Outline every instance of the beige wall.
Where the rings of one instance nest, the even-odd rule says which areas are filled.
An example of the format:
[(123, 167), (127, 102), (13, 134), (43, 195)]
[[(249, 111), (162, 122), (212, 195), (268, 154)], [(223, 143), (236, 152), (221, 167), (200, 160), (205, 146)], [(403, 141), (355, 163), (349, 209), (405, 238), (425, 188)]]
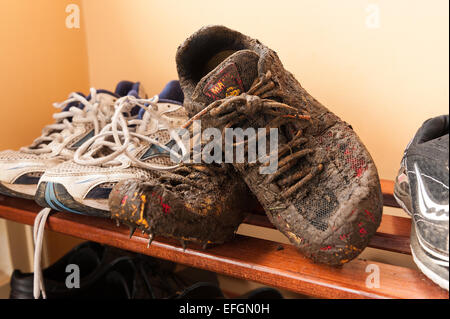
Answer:
[[(86, 91), (89, 87), (85, 33), (86, 29), (67, 29), (65, 23), (66, 15), (65, 8), (69, 3), (80, 4), (79, 0), (0, 0), (0, 86), (1, 90), (0, 115), (0, 149), (16, 149), (31, 142), (41, 134), (41, 129), (47, 124), (53, 123), (52, 115), (55, 111), (51, 103), (66, 99), (69, 93), (75, 90)], [(30, 229), (18, 224), (1, 220), (0, 223), (3, 239), (9, 236), (12, 247), (0, 249), (0, 259), (11, 265), (6, 269), (0, 262), (0, 272), (5, 271), (8, 277), (12, 268), (19, 268), (23, 271), (30, 271), (31, 245)], [(8, 285), (1, 282), (3, 279), (0, 273), (0, 298), (8, 297)], [(49, 252), (50, 258), (55, 250), (55, 256), (62, 253), (50, 247)], [(63, 241), (70, 246), (69, 240)]]
[(15, 148), (30, 144), (34, 138), (39, 136), (44, 125), (53, 123), (52, 115), (55, 111), (51, 103), (65, 100), (69, 93), (76, 90), (86, 91), (89, 87), (87, 63), (87, 54), (85, 42), (85, 28), (77, 29), (67, 29), (65, 25), (66, 14), (65, 9), (68, 3), (79, 3), (79, 1), (29, 0), (0, 0), (0, 87), (2, 91), (0, 106), (0, 149)]
[[(174, 58), (177, 46), (189, 35), (205, 24), (223, 24), (255, 37), (277, 51), (288, 70), (292, 71), (310, 93), (352, 125), (370, 150), (377, 164), (382, 178), (393, 179), (404, 147), (422, 121), (429, 117), (448, 112), (448, 0), (420, 1), (403, 0), (385, 1), (348, 0), (344, 1), (325, 0), (281, 1), (276, 2), (266, 0), (248, 1), (229, 0), (225, 6), (214, 1), (86, 0), (77, 1), (27, 0), (1, 0), (0, 25), (1, 55), (0, 64), (0, 85), (4, 92), (0, 106), (0, 149), (15, 148), (29, 143), (37, 136), (44, 125), (52, 122), (51, 115), (54, 111), (51, 102), (63, 100), (73, 90), (86, 90), (90, 86), (112, 89), (120, 79), (140, 80), (151, 94), (157, 93), (165, 82), (176, 77)], [(65, 6), (70, 3), (82, 3), (81, 29), (66, 29), (65, 24)], [(365, 25), (368, 17), (367, 7), (371, 2), (379, 7), (380, 28), (372, 30)]]
[[(375, 160), (382, 178), (394, 179), (404, 147), (422, 122), (429, 117), (448, 112), (448, 0), (419, 1), (405, 0), (320, 0), (283, 1), (261, 0), (250, 1), (232, 0), (224, 2), (205, 0), (192, 1), (108, 0), (83, 0), (83, 4), (89, 61), (90, 83), (100, 87), (111, 87), (119, 79), (141, 80), (151, 95), (157, 93), (167, 80), (177, 77), (174, 59), (177, 46), (188, 36), (202, 26), (209, 24), (222, 24), (259, 39), (277, 52), (285, 65), (311, 94), (353, 126), (367, 146)], [(370, 13), (365, 10), (369, 4), (378, 4), (380, 27), (372, 30), (365, 25)]]

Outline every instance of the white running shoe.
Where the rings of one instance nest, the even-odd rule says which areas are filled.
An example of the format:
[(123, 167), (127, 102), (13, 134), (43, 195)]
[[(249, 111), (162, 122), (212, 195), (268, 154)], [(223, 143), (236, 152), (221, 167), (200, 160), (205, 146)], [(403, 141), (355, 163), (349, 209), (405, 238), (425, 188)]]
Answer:
[[(116, 111), (111, 123), (104, 127), (100, 133), (89, 140), (78, 149), (72, 161), (68, 161), (45, 171), (40, 180), (38, 190), (35, 199), (40, 205), (58, 210), (95, 216), (110, 217), (109, 213), (108, 198), (113, 186), (120, 181), (130, 179), (150, 179), (156, 175), (155, 170), (162, 170), (169, 169), (175, 165), (170, 158), (170, 148), (178, 137), (177, 132), (188, 119), (187, 113), (183, 106), (183, 95), (178, 81), (170, 81), (160, 94), (150, 99), (138, 99), (131, 96), (124, 97), (116, 101)], [(139, 114), (133, 118), (123, 115), (137, 107), (141, 108)]]
[(18, 151), (8, 150), (0, 152), (0, 194), (30, 199), (34, 199), (39, 180), (46, 170), (72, 158), (77, 148), (94, 135), (99, 133), (103, 127), (109, 123), (114, 112), (114, 102), (119, 98), (131, 92), (135, 92), (135, 96), (142, 92), (139, 83), (123, 81), (118, 84), (114, 93), (104, 90), (91, 89), (88, 97), (80, 93), (71, 93), (66, 101), (53, 104), (57, 108), (62, 109), (62, 111), (53, 115), (55, 123), (47, 126), (42, 130), (42, 135), (29, 146), (23, 147)]
[[(38, 150), (36, 157), (40, 159), (42, 167), (39, 173), (43, 177), (47, 171), (74, 157), (75, 151), (102, 131), (111, 122), (115, 112), (115, 102), (122, 97), (127, 96), (131, 98), (147, 97), (139, 82), (135, 83), (123, 81), (118, 84), (114, 93), (104, 90), (91, 89), (91, 94), (86, 98), (78, 93), (72, 93), (67, 101), (56, 107), (64, 107), (63, 112), (55, 115), (57, 123), (44, 129), (43, 136), (35, 141), (32, 146), (21, 151), (28, 154), (29, 150)], [(35, 181), (33, 197), (42, 206), (49, 206), (49, 208), (43, 208), (37, 215), (34, 222), (33, 235), (35, 245), (34, 260), (34, 274), (33, 295), (37, 300), (41, 295), (46, 298), (41, 262), (44, 233), (46, 221), (51, 212), (51, 208), (58, 207), (53, 204), (51, 195), (49, 195), (49, 203), (46, 202), (47, 191), (39, 192), (39, 184), (40, 179)], [(127, 110), (127, 117), (137, 117), (140, 107), (136, 106)], [(54, 162), (48, 164), (50, 158), (57, 158)], [(47, 154), (42, 159), (38, 156), (41, 154)], [(76, 132), (85, 132), (82, 135)], [(54, 149), (60, 151), (55, 153)]]

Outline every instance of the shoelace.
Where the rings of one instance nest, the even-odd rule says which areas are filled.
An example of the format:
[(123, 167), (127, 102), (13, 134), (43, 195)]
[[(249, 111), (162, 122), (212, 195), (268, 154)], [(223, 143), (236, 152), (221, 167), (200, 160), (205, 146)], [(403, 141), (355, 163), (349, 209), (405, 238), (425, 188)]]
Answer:
[[(99, 126), (98, 121), (94, 121), (96, 135), (92, 138), (84, 143), (76, 152), (74, 156), (74, 161), (83, 165), (100, 165), (106, 163), (112, 163), (120, 154), (126, 154), (131, 161), (137, 165), (148, 169), (163, 170), (171, 169), (179, 167), (179, 164), (169, 167), (164, 167), (144, 163), (132, 155), (128, 150), (130, 143), (139, 143), (139, 139), (157, 145), (166, 150), (173, 153), (173, 151), (158, 141), (147, 136), (163, 128), (167, 129), (171, 137), (177, 142), (181, 149), (185, 155), (186, 150), (179, 137), (177, 131), (180, 127), (175, 125), (161, 113), (156, 112), (153, 108), (157, 109), (158, 95), (151, 99), (140, 99), (130, 96), (126, 96), (116, 101), (116, 110), (113, 116), (110, 124), (104, 125), (104, 128), (99, 132), (98, 130)], [(34, 225), (34, 239), (35, 245), (33, 294), (35, 299), (41, 297), (46, 298), (41, 262), (43, 239), (46, 221), (51, 212), (51, 208), (45, 208), (40, 211), (36, 217)], [(69, 112), (66, 112), (58, 118), (64, 118), (63, 123), (59, 124), (54, 124), (47, 127), (48, 130), (60, 129), (67, 128), (72, 129), (72, 124), (66, 119), (76, 114), (83, 114), (83, 110), (72, 107)], [(126, 120), (124, 113), (130, 114), (131, 109), (137, 105), (146, 110), (142, 119), (133, 118)], [(58, 105), (58, 107), (62, 107), (78, 99), (90, 109), (96, 109), (95, 105), (91, 105), (88, 101), (76, 93), (72, 98)], [(93, 153), (101, 147), (109, 147), (113, 152), (106, 156), (98, 158), (91, 157)], [(59, 137), (59, 135), (46, 135), (35, 141), (34, 145), (38, 145), (44, 141), (49, 141)], [(114, 137), (114, 142), (107, 141), (106, 137)], [(91, 90), (92, 99), (95, 100), (95, 91)], [(154, 125), (152, 125), (153, 129), (148, 129), (149, 124), (152, 120)], [(181, 106), (171, 109), (170, 111), (177, 111)], [(130, 131), (130, 127), (136, 127), (135, 131)], [(39, 151), (44, 152), (46, 148), (42, 147)], [(91, 121), (87, 118), (81, 121)], [(173, 154), (179, 158), (179, 153)]]
[[(189, 120), (192, 122), (208, 114), (213, 117), (218, 118), (218, 123), (224, 125), (223, 133), (224, 135), (225, 129), (246, 121), (255, 114), (264, 114), (274, 117), (266, 126), (266, 132), (269, 132), (270, 128), (279, 127), (290, 122), (300, 120), (306, 120), (310, 122), (311, 118), (309, 114), (301, 113), (298, 109), (268, 98), (277, 96), (275, 83), (271, 78), (271, 72), (269, 71), (259, 80), (254, 82), (248, 92), (237, 96), (228, 97), (214, 102), (209, 105)], [(300, 147), (309, 140), (302, 135), (302, 130), (298, 130), (293, 136), (290, 141), (278, 149), (278, 170), (274, 173), (267, 176), (266, 182), (270, 183), (276, 181), (281, 186), (289, 186), (281, 195), (286, 198), (293, 194), (315, 176), (322, 171), (323, 167), (321, 163), (316, 166), (302, 170), (280, 180), (278, 180), (281, 176), (296, 164), (300, 159), (313, 152), (313, 149), (303, 148), (293, 153), (293, 147)], [(260, 138), (257, 134), (256, 139)], [(245, 149), (247, 150), (248, 141)]]
[[(53, 106), (59, 109), (63, 109), (71, 103), (76, 102), (83, 104), (85, 108), (81, 109), (75, 106), (70, 107), (69, 110), (53, 114), (53, 117), (56, 121), (56, 123), (48, 125), (42, 130), (42, 135), (33, 141), (31, 145), (20, 149), (22, 152), (38, 154), (49, 153), (56, 155), (60, 154), (70, 141), (70, 139), (64, 139), (62, 133), (67, 129), (72, 135), (74, 132), (74, 123), (93, 123), (96, 135), (100, 130), (100, 128), (107, 124), (109, 116), (108, 117), (109, 109), (102, 109), (99, 102), (97, 100), (97, 90), (91, 87), (90, 91), (91, 99), (89, 100), (77, 93), (71, 93), (68, 99), (61, 103), (54, 103)], [(56, 148), (52, 150), (48, 145), (53, 141), (57, 141), (60, 145)]]
[[(115, 113), (110, 124), (106, 125), (101, 132), (87, 141), (75, 152), (74, 161), (81, 165), (98, 165), (107, 164), (112, 165), (121, 163), (116, 159), (124, 153), (131, 162), (140, 167), (151, 170), (170, 170), (179, 167), (180, 164), (169, 166), (163, 166), (146, 163), (135, 157), (130, 151), (130, 145), (137, 145), (142, 141), (157, 145), (177, 158), (181, 158), (180, 154), (174, 151), (155, 139), (148, 136), (162, 129), (167, 129), (170, 135), (179, 146), (182, 152), (182, 155), (186, 154), (186, 150), (177, 132), (180, 126), (175, 124), (163, 114), (164, 112), (159, 113), (157, 104), (160, 97), (156, 96), (151, 99), (139, 99), (132, 96), (126, 96), (116, 101), (116, 108)], [(123, 114), (130, 114), (131, 109), (137, 106), (142, 107), (145, 111), (142, 119), (132, 118), (126, 118)], [(111, 149), (112, 153), (95, 158), (93, 154), (103, 147)], [(182, 107), (181, 105), (165, 112), (173, 112)], [(106, 139), (113, 137), (113, 142)]]
[[(43, 134), (33, 142), (31, 146), (22, 148), (21, 151), (31, 153), (40, 154), (53, 152), (54, 155), (58, 155), (65, 147), (70, 140), (64, 141), (62, 133), (66, 128), (72, 134), (74, 131), (74, 123), (92, 123), (94, 126), (94, 133), (99, 133), (101, 127), (105, 126), (110, 116), (110, 107), (106, 105), (103, 109), (97, 99), (97, 90), (91, 87), (90, 91), (91, 99), (89, 100), (77, 93), (71, 93), (66, 101), (54, 104), (54, 108), (64, 108), (69, 104), (73, 102), (78, 102), (84, 105), (83, 109), (73, 106), (67, 111), (60, 112), (53, 115), (57, 123), (46, 126), (43, 130)], [(33, 293), (34, 298), (37, 299), (42, 295), (45, 300), (46, 296), (41, 263), (43, 241), (46, 221), (51, 212), (51, 208), (44, 208), (36, 215), (33, 231), (33, 236), (35, 245), (34, 256), (34, 270)], [(48, 144), (56, 140), (60, 144), (58, 148), (52, 151)], [(67, 120), (72, 117), (72, 121)]]
[(35, 248), (34, 253), (34, 266), (33, 295), (35, 299), (39, 299), (41, 292), (43, 299), (46, 299), (45, 287), (43, 277), (41, 261), (42, 255), (42, 249), (44, 236), (45, 226), (47, 219), (51, 211), (51, 208), (44, 208), (39, 212), (34, 221), (33, 236)]

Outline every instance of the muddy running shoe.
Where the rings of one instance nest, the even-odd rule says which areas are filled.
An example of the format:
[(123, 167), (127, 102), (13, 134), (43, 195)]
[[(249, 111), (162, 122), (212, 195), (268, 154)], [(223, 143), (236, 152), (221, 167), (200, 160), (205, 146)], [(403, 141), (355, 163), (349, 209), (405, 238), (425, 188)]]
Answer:
[(444, 289), (449, 290), (449, 183), (449, 115), (443, 115), (425, 121), (405, 150), (400, 169), (395, 183), (394, 194), (397, 201), (412, 218), (411, 233), (411, 249), (414, 261), (424, 274)]
[[(178, 122), (171, 127), (171, 131), (160, 130), (155, 134), (165, 134), (159, 140), (163, 145), (150, 141), (145, 141), (139, 152), (144, 155), (153, 150), (152, 156), (168, 166), (162, 167), (140, 164), (144, 156), (140, 157), (136, 156), (134, 163), (137, 167), (138, 173), (125, 175), (121, 182), (115, 185), (109, 197), (109, 206), (112, 218), (129, 226), (131, 236), (137, 228), (149, 235), (149, 246), (155, 236), (159, 235), (180, 240), (184, 248), (189, 241), (205, 245), (212, 243), (222, 243), (233, 238), (238, 227), (242, 222), (247, 212), (258, 205), (257, 200), (251, 193), (246, 185), (233, 169), (233, 172), (221, 165), (187, 164), (172, 161), (170, 152), (175, 152), (175, 157), (180, 155), (171, 147), (178, 143), (183, 143), (179, 139), (178, 132), (185, 127), (192, 133), (192, 126)], [(188, 123), (186, 112), (184, 122)]]
[(192, 165), (190, 166), (182, 166), (169, 172), (161, 172), (158, 177), (151, 181), (124, 181), (116, 185), (111, 193), (109, 201), (112, 218), (129, 225), (131, 229), (131, 235), (137, 227), (149, 235), (149, 246), (155, 236), (161, 236), (179, 239), (184, 249), (188, 242), (195, 242), (205, 247), (209, 244), (220, 244), (232, 239), (247, 213), (259, 204), (246, 185), (236, 173), (214, 165)]
[(23, 147), (18, 151), (8, 150), (0, 152), (0, 194), (30, 199), (34, 198), (39, 180), (46, 170), (53, 167), (62, 162), (73, 158), (75, 150), (87, 140), (97, 133), (109, 122), (114, 111), (113, 105), (116, 99), (127, 94), (132, 89), (139, 90), (139, 83), (134, 83), (123, 81), (118, 84), (114, 93), (104, 90), (91, 89), (90, 93), (87, 97), (80, 93), (71, 93), (66, 101), (53, 104), (57, 108), (62, 109), (62, 111), (53, 115), (55, 123), (47, 126), (42, 130), (42, 135), (29, 146)]
[(360, 254), (380, 224), (382, 211), (382, 195), (376, 168), (370, 155), (350, 125), (341, 120), (308, 94), (291, 74), (285, 70), (276, 53), (256, 40), (222, 26), (209, 26), (201, 29), (185, 41), (178, 49), (176, 60), (179, 77), (185, 96), (185, 105), (192, 119), (201, 120), (202, 128), (278, 128), (278, 168), (273, 174), (260, 174), (267, 166), (258, 162), (233, 164), (264, 208), (271, 222), (284, 234), (307, 256), (318, 262), (334, 265), (346, 263)]
[[(183, 95), (177, 80), (168, 83), (161, 93), (151, 99), (141, 99), (136, 91), (116, 101), (115, 115), (110, 123), (104, 127), (102, 131), (82, 145), (75, 154), (73, 160), (68, 161), (47, 170), (40, 180), (35, 200), (42, 206), (52, 208), (56, 210), (110, 218), (108, 197), (113, 186), (119, 181), (138, 178), (151, 179), (155, 175), (149, 170), (167, 167), (173, 165), (167, 155), (168, 144), (170, 140), (170, 125), (180, 125), (188, 118), (182, 106)], [(150, 103), (154, 106), (155, 110), (147, 112), (145, 103)]]

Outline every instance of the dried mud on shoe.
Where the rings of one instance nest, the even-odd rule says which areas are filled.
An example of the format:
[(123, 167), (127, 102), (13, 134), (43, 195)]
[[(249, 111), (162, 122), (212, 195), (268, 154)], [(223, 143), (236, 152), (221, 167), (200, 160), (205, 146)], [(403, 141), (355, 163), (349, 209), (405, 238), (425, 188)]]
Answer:
[(271, 222), (305, 255), (314, 261), (331, 265), (338, 265), (348, 262), (360, 254), (376, 231), (381, 221), (382, 211), (382, 194), (376, 167), (369, 153), (352, 128), (307, 93), (290, 72), (286, 71), (276, 53), (265, 46), (259, 41), (222, 26), (209, 26), (201, 29), (185, 41), (178, 49), (176, 58), (178, 71), (185, 98), (185, 106), (190, 116), (202, 121), (202, 128), (216, 127), (222, 130), (236, 128), (278, 128), (278, 168), (273, 174), (260, 174), (263, 163), (232, 163), (264, 208)]
[(184, 246), (187, 242), (194, 242), (202, 245), (223, 243), (232, 239), (237, 229), (242, 222), (247, 212), (258, 205), (256, 200), (244, 182), (237, 176), (229, 175), (222, 171), (218, 172), (211, 167), (199, 166), (187, 166), (171, 172), (164, 172), (159, 179), (152, 182), (146, 182), (138, 180), (124, 181), (119, 183), (113, 188), (109, 200), (111, 217), (131, 227), (131, 235), (136, 228), (149, 235), (149, 245), (155, 236), (161, 236), (179, 239)]

